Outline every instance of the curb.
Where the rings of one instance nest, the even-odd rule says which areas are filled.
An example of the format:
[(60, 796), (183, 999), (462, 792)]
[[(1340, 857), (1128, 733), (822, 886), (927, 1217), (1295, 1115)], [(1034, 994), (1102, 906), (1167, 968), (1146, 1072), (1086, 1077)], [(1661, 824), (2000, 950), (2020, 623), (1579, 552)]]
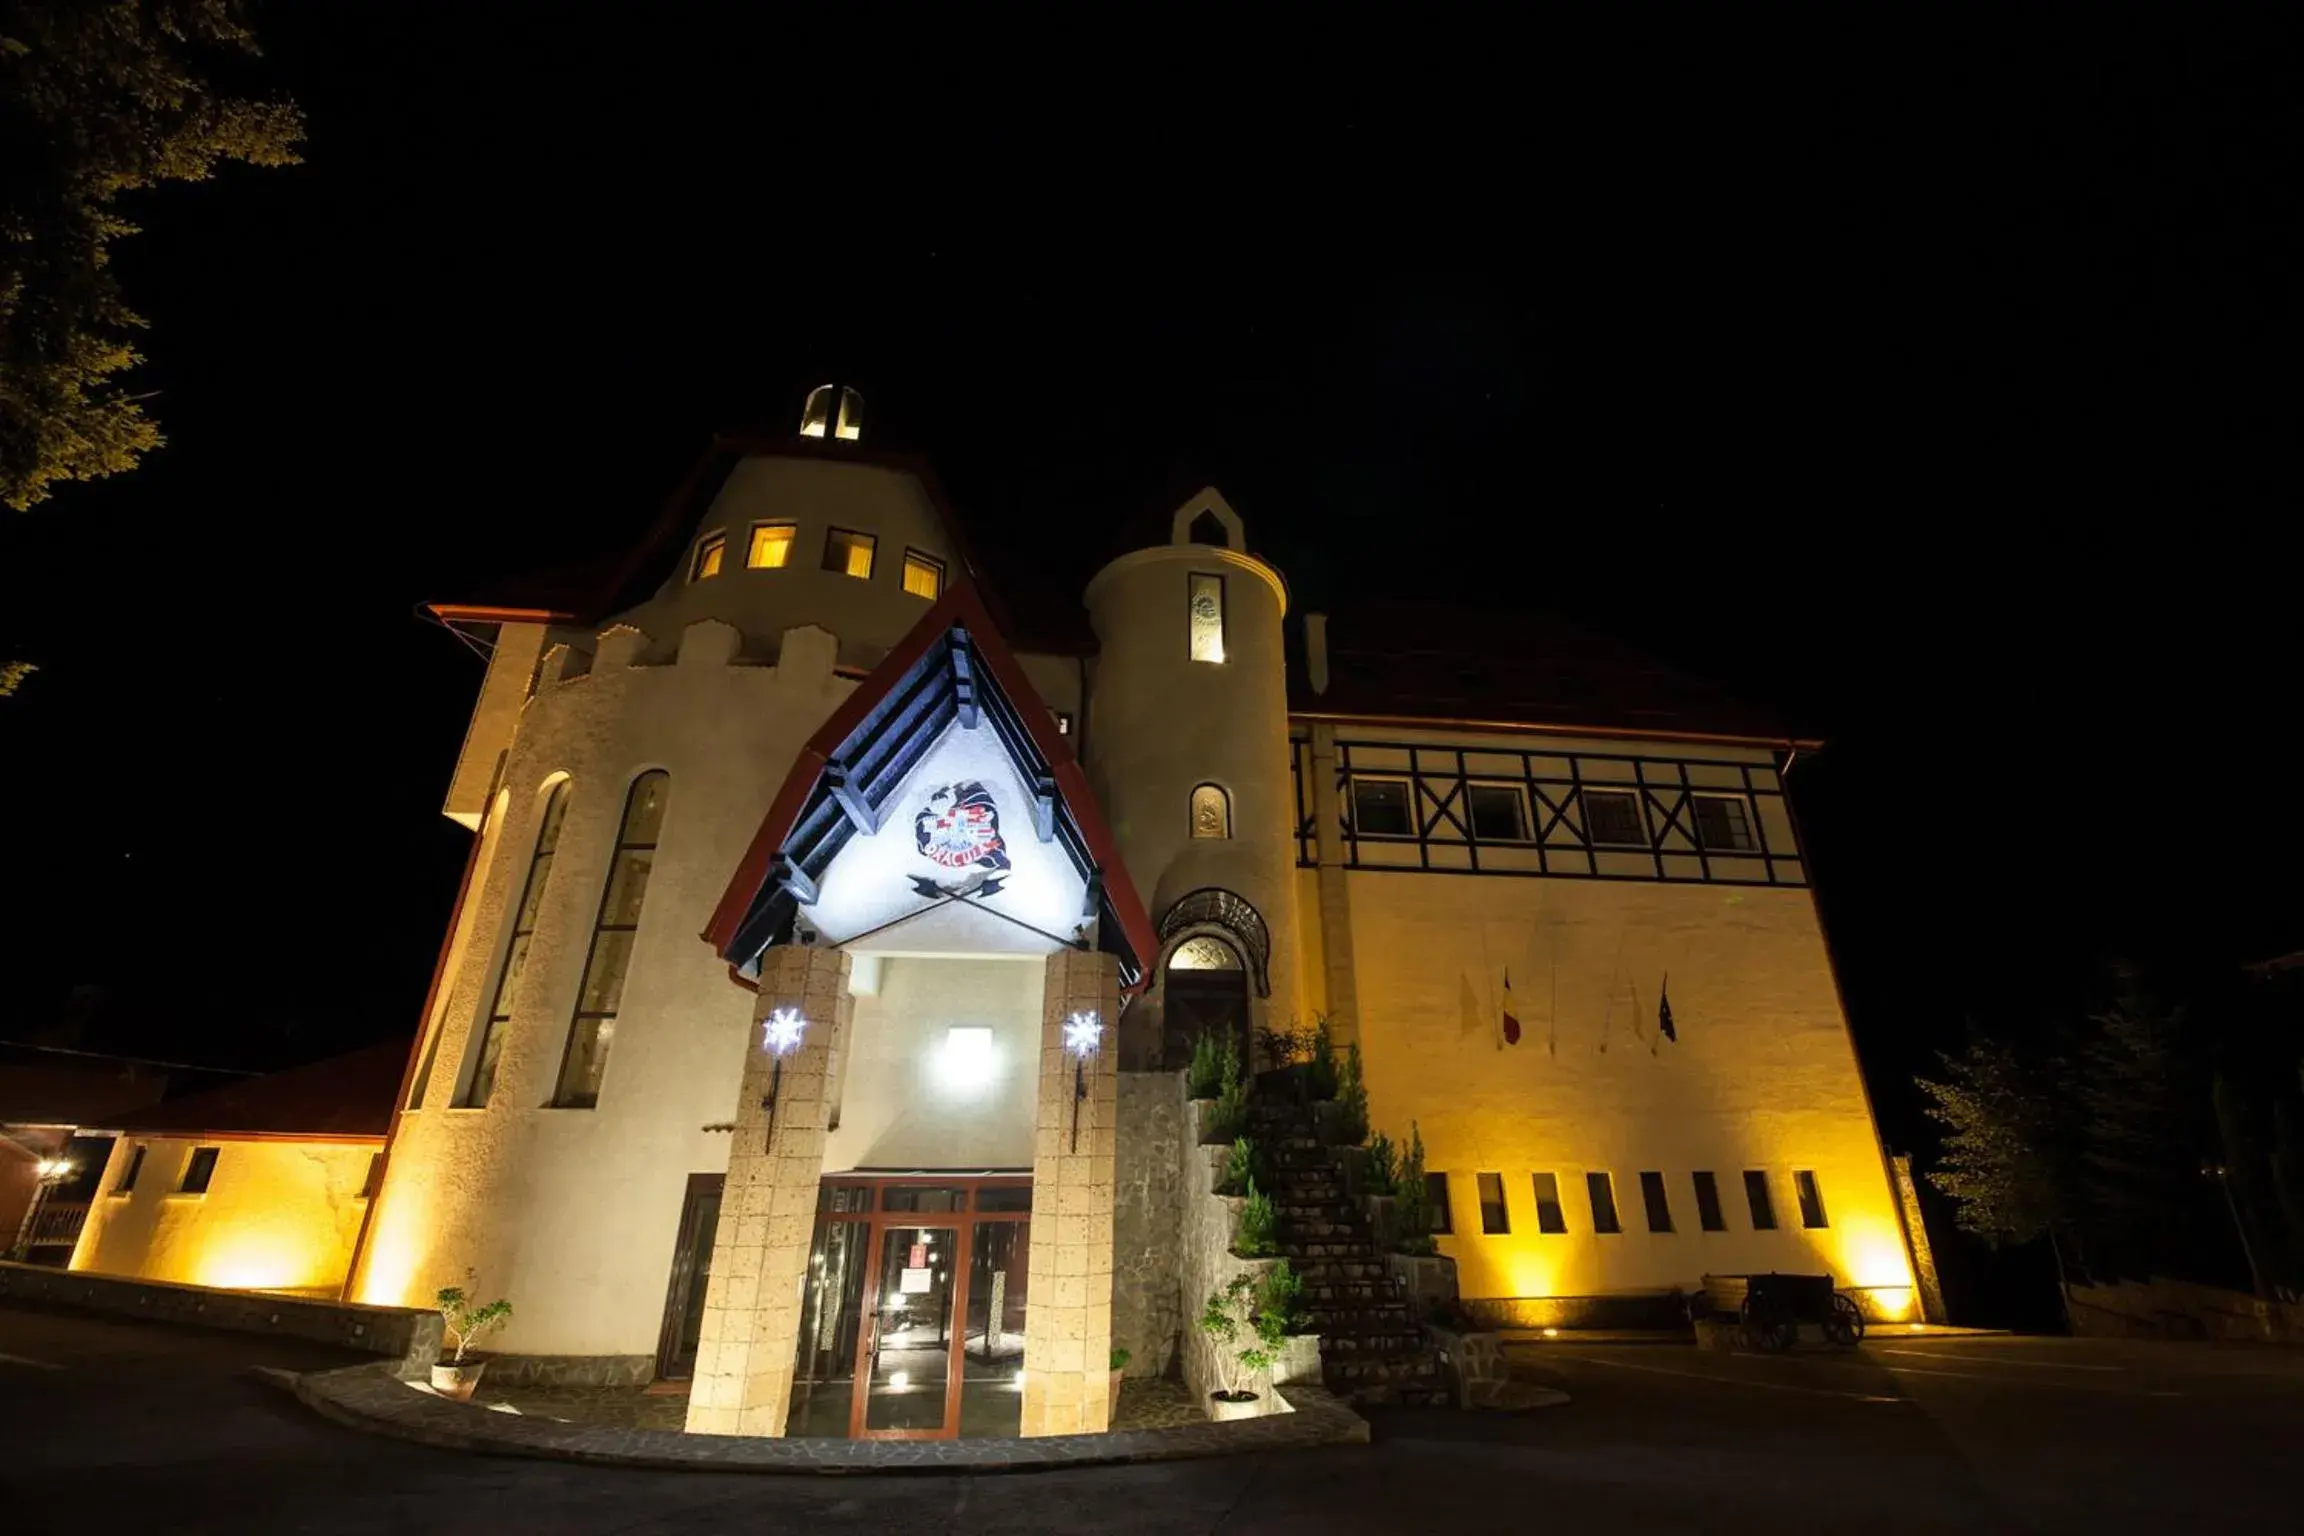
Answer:
[(658, 1470), (834, 1475), (891, 1475), (956, 1472), (1002, 1472), (1143, 1463), (1369, 1442), (1369, 1424), (1322, 1388), (1301, 1386), (1285, 1388), (1293, 1412), (1242, 1421), (1045, 1438), (926, 1441), (801, 1440), (586, 1426), (451, 1403), (412, 1388), (377, 1366), (354, 1366), (319, 1372), (257, 1371), (264, 1382), (289, 1392), (313, 1411), (346, 1427), (450, 1450)]

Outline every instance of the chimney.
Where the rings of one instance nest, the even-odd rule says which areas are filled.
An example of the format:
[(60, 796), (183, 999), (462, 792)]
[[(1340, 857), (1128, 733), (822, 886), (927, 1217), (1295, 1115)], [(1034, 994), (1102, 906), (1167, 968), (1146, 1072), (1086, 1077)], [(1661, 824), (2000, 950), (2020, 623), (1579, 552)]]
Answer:
[(1329, 681), (1329, 665), (1327, 639), (1327, 614), (1308, 611), (1304, 617), (1304, 623), (1307, 651), (1307, 675), (1314, 695), (1325, 695)]

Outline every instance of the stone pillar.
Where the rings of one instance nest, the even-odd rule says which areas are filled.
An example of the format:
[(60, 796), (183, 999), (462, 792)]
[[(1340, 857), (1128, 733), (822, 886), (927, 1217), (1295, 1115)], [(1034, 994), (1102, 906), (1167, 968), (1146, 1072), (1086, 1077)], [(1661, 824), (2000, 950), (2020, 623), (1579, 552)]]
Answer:
[[(686, 1425), (688, 1431), (780, 1437), (785, 1429), (794, 1369), (804, 1279), (818, 1200), (828, 1120), (828, 1064), (849, 1027), (852, 1004), (847, 985), (851, 957), (835, 949), (778, 945), (766, 952), (741, 1082)], [(807, 1023), (800, 1044), (777, 1067), (759, 1023), (779, 1008), (796, 1008)], [(764, 1102), (774, 1084), (776, 1098), (772, 1127)]]
[(1313, 725), (1310, 745), (1312, 802), (1315, 826), (1316, 887), (1318, 899), (1328, 1022), (1334, 1047), (1340, 1053), (1359, 1040), (1357, 984), (1342, 817), (1335, 726), (1323, 723)]
[(1917, 1309), (1922, 1320), (1933, 1323), (1946, 1323), (1948, 1316), (1919, 1199), (1909, 1155), (1898, 1154), (1890, 1158), (1899, 1205), (1899, 1211), (1913, 1265), (1917, 1291)]
[[(1047, 960), (1038, 1084), (1021, 1434), (1027, 1437), (1107, 1431), (1114, 1226), (1114, 1156), (1116, 1147), (1118, 970), (1116, 956), (1060, 949)], [(1094, 1011), (1105, 1026), (1099, 1051), (1079, 1063), (1064, 1047), (1064, 1023), (1072, 1014)], [(1076, 1086), (1084, 1078), (1087, 1094), (1079, 1102), (1077, 1148), (1073, 1136)]]

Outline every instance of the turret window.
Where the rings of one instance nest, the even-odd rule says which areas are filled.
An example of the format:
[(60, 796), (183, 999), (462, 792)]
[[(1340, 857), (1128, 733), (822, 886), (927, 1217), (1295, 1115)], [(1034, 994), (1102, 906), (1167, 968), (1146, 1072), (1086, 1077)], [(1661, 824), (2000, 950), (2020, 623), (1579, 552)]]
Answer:
[(823, 562), (823, 570), (869, 581), (872, 574), (876, 542), (874, 535), (834, 528), (828, 533)]
[(465, 1088), (455, 1101), (456, 1108), (480, 1108), (489, 1103), (503, 1040), (517, 1001), (528, 954), (568, 800), (569, 782), (564, 778), (552, 786), (545, 799), (532, 858), (512, 920), (512, 929), (491, 1001), (479, 1031)]
[(793, 525), (765, 523), (752, 526), (747, 554), (747, 567), (755, 569), (778, 569), (788, 565), (796, 531)]
[(668, 774), (658, 769), (636, 778), (629, 793), (591, 943), (553, 1105), (566, 1108), (595, 1107), (612, 1041), (668, 796)]
[(720, 574), (725, 554), (725, 536), (719, 532), (708, 536), (697, 546), (693, 560), (691, 579), (700, 581)]
[(932, 600), (940, 596), (944, 579), (945, 568), (942, 562), (915, 550), (907, 549), (903, 569), (903, 588), (908, 594)]
[(1189, 639), (1191, 660), (1221, 664), (1226, 658), (1223, 578), (1216, 575), (1192, 572), (1189, 577)]
[(1192, 790), (1190, 810), (1191, 824), (1190, 833), (1194, 839), (1227, 839), (1232, 835), (1229, 797), (1221, 787), (1213, 784), (1203, 784)]

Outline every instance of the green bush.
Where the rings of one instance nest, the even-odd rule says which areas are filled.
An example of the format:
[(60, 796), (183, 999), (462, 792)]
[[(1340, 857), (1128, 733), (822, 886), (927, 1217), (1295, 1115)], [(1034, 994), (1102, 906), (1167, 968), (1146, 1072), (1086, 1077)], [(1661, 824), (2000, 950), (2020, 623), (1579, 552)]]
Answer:
[(1132, 1358), (1131, 1352), (1123, 1347), (1113, 1347), (1110, 1353), (1110, 1364), (1109, 1369), (1113, 1372), (1123, 1371)]
[(1252, 1178), (1246, 1185), (1246, 1197), (1236, 1229), (1233, 1250), (1236, 1255), (1249, 1258), (1270, 1256), (1278, 1251), (1278, 1220), (1276, 1208), (1270, 1197), (1260, 1191)]
[(1336, 1107), (1331, 1123), (1334, 1140), (1341, 1145), (1358, 1145), (1365, 1141), (1369, 1132), (1368, 1101), (1362, 1073), (1362, 1062), (1359, 1048), (1356, 1042), (1350, 1047), (1336, 1081), (1334, 1096)]
[[(1284, 1320), (1259, 1306), (1260, 1281), (1253, 1275), (1240, 1274), (1207, 1298), (1198, 1326), (1216, 1342), (1215, 1358), (1222, 1395), (1236, 1401), (1251, 1394), (1278, 1359), (1286, 1334)], [(1234, 1347), (1245, 1334), (1245, 1346)]]
[(1284, 1334), (1302, 1332), (1309, 1321), (1303, 1300), (1304, 1282), (1286, 1258), (1282, 1258), (1264, 1276), (1258, 1287), (1256, 1302), (1259, 1319), (1274, 1318)]
[(1223, 1079), (1222, 1059), (1228, 1046), (1220, 1048), (1218, 1040), (1210, 1032), (1202, 1031), (1195, 1038), (1192, 1055), (1187, 1071), (1188, 1099), (1204, 1100), (1218, 1098)]
[(1377, 1132), (1367, 1142), (1367, 1195), (1389, 1196), (1397, 1193), (1400, 1169), (1398, 1152), (1387, 1135)]
[(1203, 1142), (1220, 1143), (1233, 1141), (1242, 1135), (1248, 1123), (1248, 1088), (1241, 1075), (1241, 1067), (1237, 1050), (1227, 1041), (1219, 1054), (1219, 1089), (1215, 1096), (1214, 1107), (1202, 1124)]
[(1225, 1195), (1242, 1195), (1254, 1180), (1259, 1161), (1257, 1148), (1251, 1137), (1239, 1136), (1233, 1140), (1221, 1178), (1218, 1192)]
[(1431, 1215), (1425, 1192), (1425, 1153), (1418, 1124), (1412, 1122), (1411, 1143), (1401, 1160), (1394, 1211), (1397, 1224), (1393, 1245), (1395, 1251), (1408, 1255), (1429, 1255), (1437, 1251), (1430, 1231)]
[(1339, 1086), (1338, 1066), (1328, 1023), (1323, 1019), (1317, 1023), (1312, 1035), (1307, 1074), (1307, 1088), (1310, 1098), (1315, 1101), (1331, 1100), (1338, 1096)]

